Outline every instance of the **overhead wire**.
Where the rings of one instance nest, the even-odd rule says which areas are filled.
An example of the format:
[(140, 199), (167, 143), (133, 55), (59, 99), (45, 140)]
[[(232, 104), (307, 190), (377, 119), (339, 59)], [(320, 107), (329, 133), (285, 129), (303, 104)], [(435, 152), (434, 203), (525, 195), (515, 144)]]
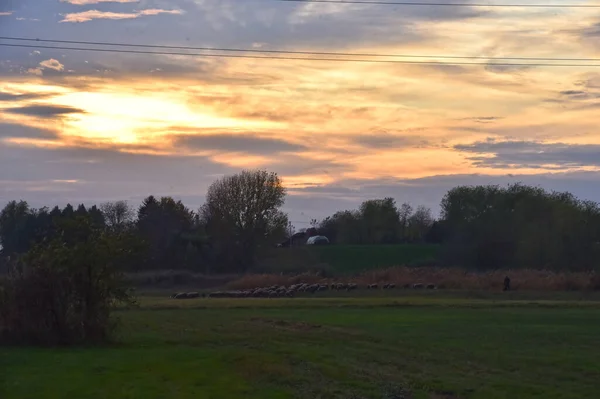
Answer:
[(138, 44), (131, 43), (64, 40), (32, 38), (0, 36), (0, 40), (68, 44), (119, 47), (128, 47), (179, 50), (212, 51), (275, 54), (340, 56), (351, 57), (376, 57), (399, 58), (424, 58), (447, 59), (470, 59), (499, 60), (562, 61), (595, 62), (600, 61), (600, 58), (570, 58), (548, 57), (507, 57), (473, 56), (433, 55), (397, 54), (365, 53), (333, 52), (305, 51), (283, 50), (252, 49), (232, 48), (208, 47)]
[(484, 7), (507, 8), (600, 8), (600, 4), (551, 4), (547, 3), (543, 4), (529, 3), (472, 3), (464, 2), (460, 3), (430, 2), (402, 1), (385, 1), (377, 0), (373, 1), (363, 0), (267, 0), (269, 1), (297, 3), (306, 3), (345, 4), (357, 4), (399, 6), (424, 6), (447, 7)]
[(146, 55), (162, 55), (225, 58), (260, 59), (310, 61), (337, 62), (375, 63), (396, 64), (435, 65), (445, 66), (460, 65), (506, 66), (555, 67), (600, 67), (600, 64), (576, 64), (554, 63), (523, 63), (501, 62), (464, 62), (452, 61), (448, 62), (438, 61), (418, 61), (396, 60), (368, 59), (332, 58), (303, 57), (271, 56), (228, 54), (193, 53), (179, 52), (154, 51), (134, 50), (127, 50), (100, 48), (70, 47), (58, 46), (35, 45), (0, 43), (0, 47), (26, 48), (39, 49), (46, 49), (72, 51), (87, 51), (92, 52), (115, 53)]

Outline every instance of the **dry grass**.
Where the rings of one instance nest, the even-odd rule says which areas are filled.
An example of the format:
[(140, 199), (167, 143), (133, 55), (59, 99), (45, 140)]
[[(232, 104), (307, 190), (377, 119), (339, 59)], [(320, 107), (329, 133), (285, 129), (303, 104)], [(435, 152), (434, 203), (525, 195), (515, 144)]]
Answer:
[(429, 284), (434, 284), (441, 288), (454, 289), (483, 290), (501, 290), (504, 278), (507, 274), (511, 279), (511, 288), (519, 290), (546, 291), (571, 291), (600, 290), (600, 276), (594, 273), (556, 272), (537, 270), (505, 270), (485, 272), (470, 272), (462, 269), (450, 268), (423, 267), (419, 268), (400, 266), (370, 271), (354, 276), (346, 276), (338, 278), (326, 278), (317, 273), (309, 273), (294, 275), (262, 274), (254, 274), (246, 275), (227, 284), (229, 289), (244, 289), (276, 285), (288, 285), (298, 283), (315, 283), (354, 282), (362, 285), (391, 282), (399, 286), (418, 283)]

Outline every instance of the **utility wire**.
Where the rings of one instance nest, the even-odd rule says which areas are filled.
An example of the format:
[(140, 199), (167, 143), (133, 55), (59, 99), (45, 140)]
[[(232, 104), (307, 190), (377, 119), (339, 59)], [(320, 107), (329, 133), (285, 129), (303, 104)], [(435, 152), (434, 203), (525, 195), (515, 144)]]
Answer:
[(499, 63), (465, 62), (417, 61), (391, 60), (371, 60), (365, 59), (331, 58), (295, 57), (258, 56), (250, 55), (226, 54), (187, 53), (175, 52), (162, 52), (135, 50), (102, 49), (94, 48), (70, 47), (35, 45), (12, 44), (0, 43), (1, 47), (26, 48), (82, 51), (133, 54), (158, 55), (169, 55), (184, 56), (203, 57), (226, 58), (261, 59), (284, 60), (292, 60), (311, 61), (344, 62), (380, 63), (395, 64), (405, 64), (438, 65), (446, 66), (455, 65), (473, 65), (496, 66), (521, 66), (544, 67), (600, 67), (600, 64), (581, 64), (547, 63), (509, 63), (503, 62)]
[(237, 48), (194, 47), (186, 46), (158, 45), (103, 42), (81, 41), (25, 38), (21, 37), (8, 37), (0, 36), (0, 40), (52, 43), (102, 46), (121, 47), (147, 48), (160, 49), (185, 50), (211, 51), (234, 52), (259, 53), (287, 54), (339, 56), (354, 57), (377, 57), (400, 58), (425, 58), (448, 59), (474, 59), (497, 60), (519, 60), (542, 61), (585, 61), (589, 62), (600, 61), (600, 58), (564, 58), (542, 57), (498, 57), (476, 56), (423, 55), (404, 54), (358, 53), (330, 52), (304, 51), (278, 50), (243, 49)]
[(600, 8), (600, 4), (539, 4), (517, 3), (496, 4), (476, 3), (443, 3), (437, 2), (433, 3), (408, 1), (379, 1), (357, 0), (271, 0), (269, 1), (285, 2), (308, 3), (348, 4), (363, 4), (380, 5), (403, 6), (424, 6), (447, 7), (470, 7), (523, 8)]

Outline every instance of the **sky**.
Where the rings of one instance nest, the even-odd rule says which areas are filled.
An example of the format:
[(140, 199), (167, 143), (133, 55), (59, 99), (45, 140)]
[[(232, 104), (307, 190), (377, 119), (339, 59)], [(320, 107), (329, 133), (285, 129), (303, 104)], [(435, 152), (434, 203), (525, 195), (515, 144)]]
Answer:
[[(438, 212), (441, 198), (456, 185), (525, 183), (559, 191), (570, 191), (581, 198), (600, 201), (600, 9), (401, 6), (288, 2), (265, 0), (0, 0), (0, 37), (191, 47), (376, 54), (382, 57), (303, 55), (307, 58), (456, 62), (475, 62), (481, 65), (447, 65), (241, 58), (214, 55), (282, 56), (281, 54), (191, 50), (213, 56), (157, 55), (0, 46), (0, 202), (23, 198), (34, 206), (103, 202), (124, 199), (136, 206), (146, 195), (170, 195), (197, 209), (210, 183), (224, 175), (258, 167), (279, 173), (289, 193), (285, 208), (298, 226), (344, 209), (355, 209), (363, 200), (391, 196), (399, 203), (423, 204)], [(495, 65), (500, 57), (599, 58), (596, 62), (511, 60), (512, 63), (563, 63), (577, 66)], [(0, 40), (0, 44), (92, 48), (100, 46)], [(528, 4), (595, 4), (585, 0), (522, 0)], [(438, 56), (473, 56), (479, 59), (443, 59)], [(391, 58), (398, 54), (424, 56), (429, 58)], [(480, 3), (499, 4), (509, 0), (487, 0)], [(161, 50), (186, 54), (190, 50)]]

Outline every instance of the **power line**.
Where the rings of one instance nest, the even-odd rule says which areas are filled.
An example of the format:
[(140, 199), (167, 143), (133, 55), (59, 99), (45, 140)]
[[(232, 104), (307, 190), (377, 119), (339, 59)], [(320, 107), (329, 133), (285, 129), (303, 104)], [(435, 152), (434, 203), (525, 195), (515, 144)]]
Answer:
[(348, 4), (362, 4), (400, 6), (424, 6), (447, 7), (484, 7), (507, 8), (600, 8), (600, 4), (572, 4), (568, 5), (554, 4), (537, 4), (517, 3), (497, 4), (475, 3), (432, 3), (397, 1), (379, 1), (357, 0), (272, 0), (270, 1), (285, 2), (308, 3)]
[(498, 57), (476, 56), (423, 55), (404, 54), (358, 53), (330, 52), (306, 51), (278, 50), (243, 49), (235, 48), (201, 47), (161, 45), (138, 44), (124, 43), (104, 42), (82, 41), (26, 38), (20, 37), (8, 37), (0, 36), (0, 40), (53, 43), (103, 46), (148, 48), (161, 49), (186, 50), (211, 51), (236, 52), (259, 53), (288, 54), (337, 56), (356, 57), (378, 57), (401, 58), (425, 58), (448, 59), (474, 59), (497, 60), (519, 60), (542, 61), (585, 61), (589, 62), (600, 61), (600, 58), (567, 58), (545, 57)]
[(509, 63), (505, 62), (497, 63), (469, 62), (416, 61), (394, 60), (369, 60), (365, 59), (331, 58), (295, 57), (258, 56), (250, 55), (226, 54), (187, 53), (175, 52), (165, 52), (134, 50), (103, 49), (93, 48), (52, 46), (34, 45), (12, 44), (0, 43), (1, 47), (25, 48), (48, 49), (74, 51), (81, 51), (130, 54), (159, 55), (191, 56), (196, 57), (231, 58), (258, 59), (283, 60), (315, 61), (336, 62), (382, 63), (391, 64), (435, 65), (443, 66), (462, 65), (505, 66), (520, 66), (543, 67), (600, 67), (600, 64), (575, 64), (553, 63)]

